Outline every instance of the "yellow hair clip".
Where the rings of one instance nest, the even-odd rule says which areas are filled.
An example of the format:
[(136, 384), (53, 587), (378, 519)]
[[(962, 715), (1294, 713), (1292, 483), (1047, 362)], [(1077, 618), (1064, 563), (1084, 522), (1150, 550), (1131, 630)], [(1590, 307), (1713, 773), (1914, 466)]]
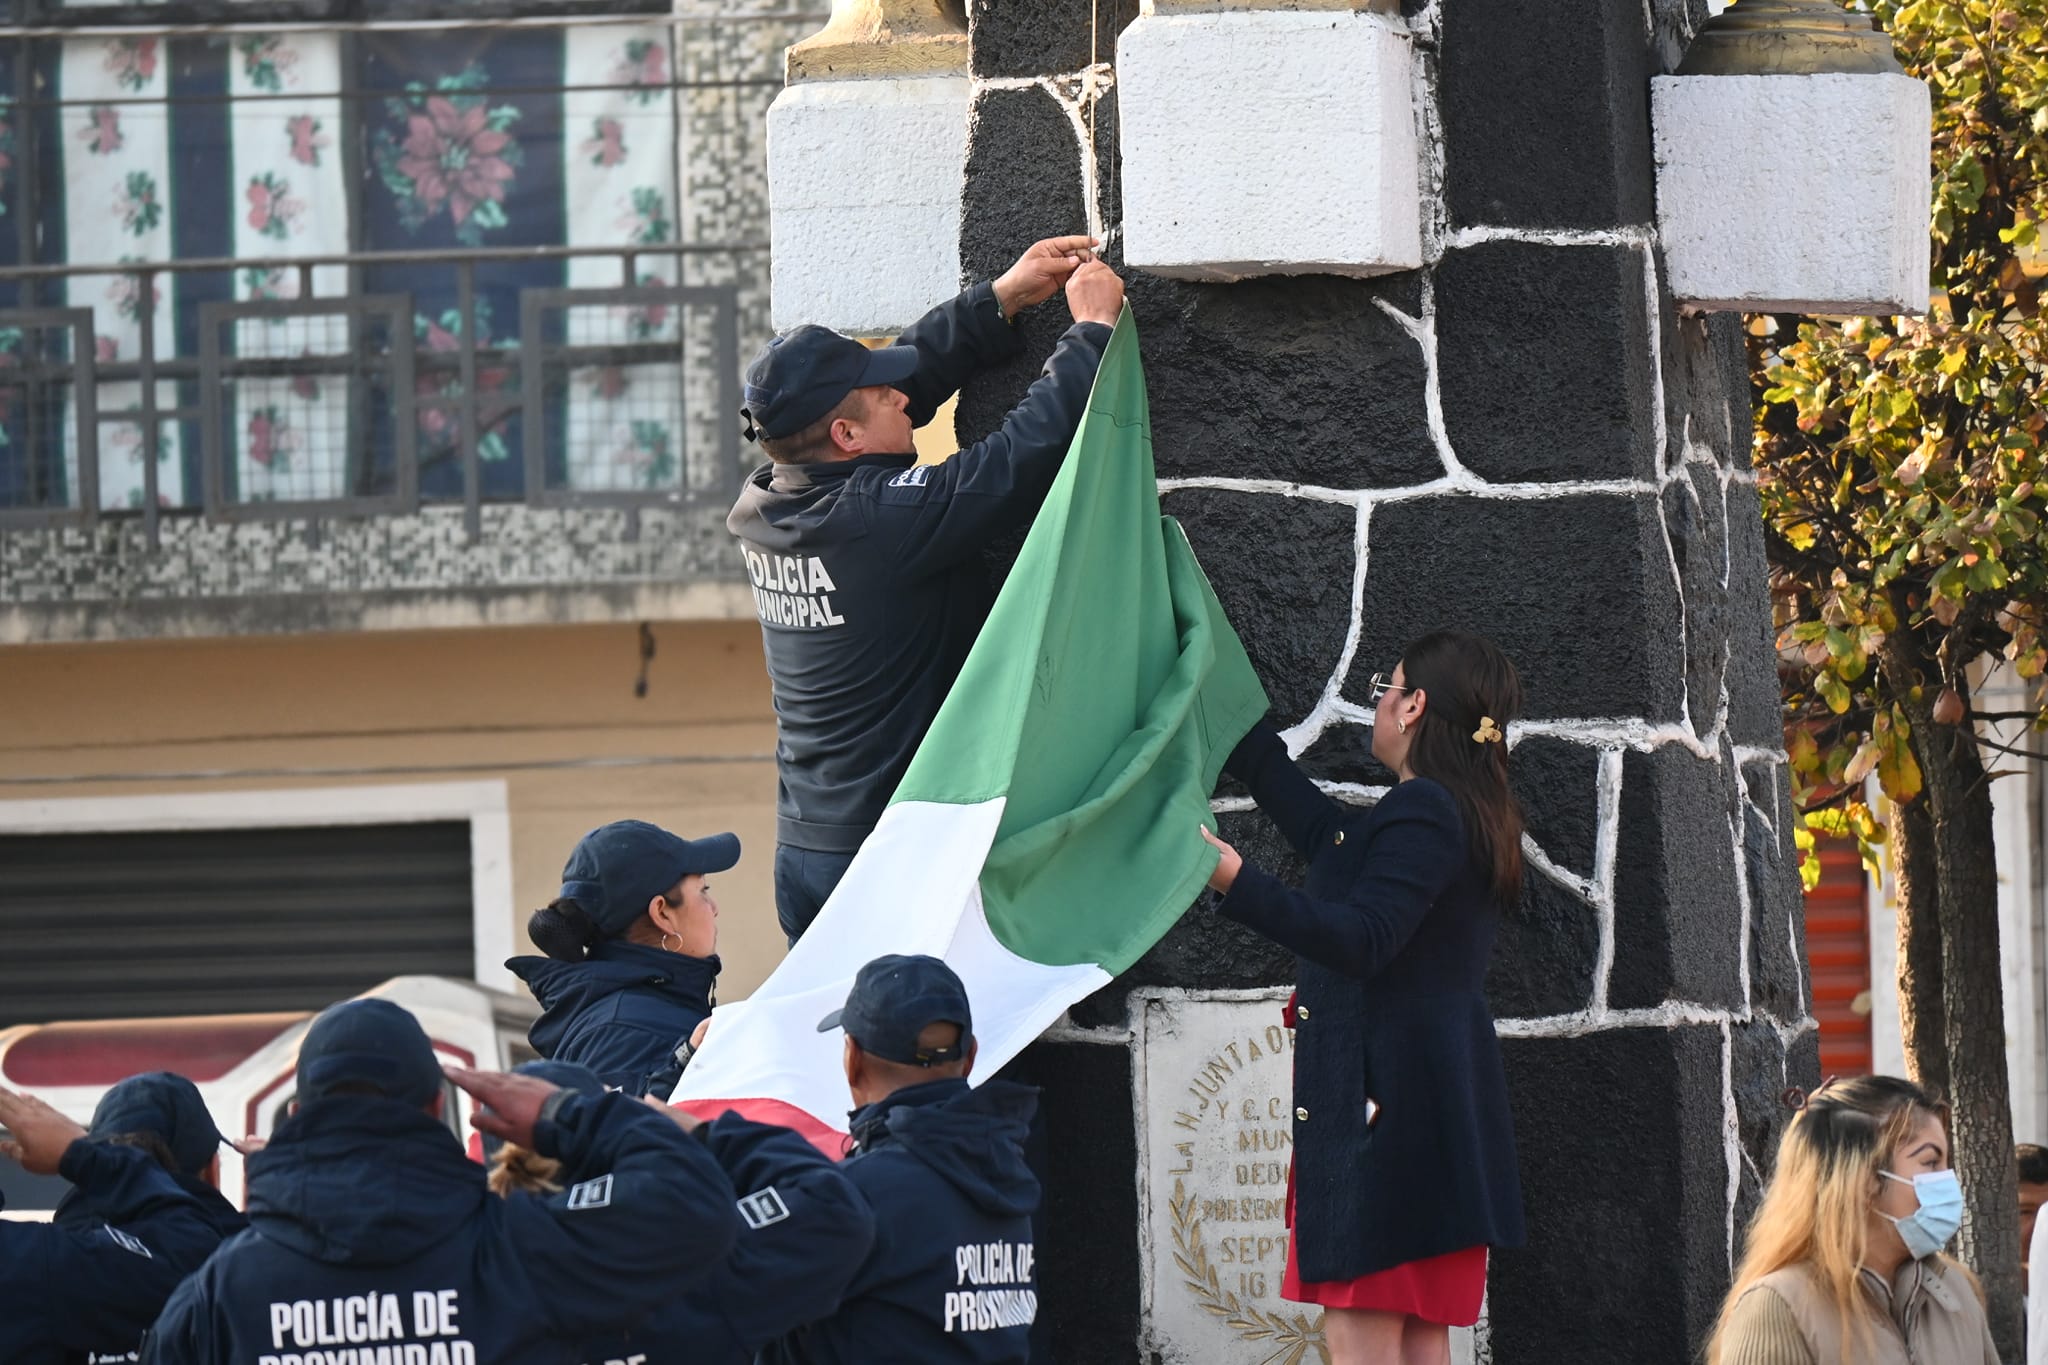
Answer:
[(1490, 716), (1481, 716), (1479, 728), (1472, 735), (1473, 741), (1479, 743), (1496, 743), (1503, 742), (1503, 733)]

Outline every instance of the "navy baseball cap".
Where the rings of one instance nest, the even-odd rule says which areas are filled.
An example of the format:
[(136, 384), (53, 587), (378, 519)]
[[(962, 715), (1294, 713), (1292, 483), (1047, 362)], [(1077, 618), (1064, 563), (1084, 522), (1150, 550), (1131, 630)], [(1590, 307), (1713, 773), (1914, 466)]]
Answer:
[(912, 346), (893, 346), (871, 350), (859, 342), (822, 326), (806, 324), (770, 340), (749, 367), (745, 377), (743, 417), (747, 420), (746, 438), (781, 438), (794, 435), (829, 414), (852, 390), (863, 387), (901, 384), (918, 368), (918, 352)]
[(560, 898), (574, 900), (597, 924), (607, 938), (618, 936), (645, 914), (650, 900), (669, 891), (688, 875), (724, 872), (737, 864), (742, 850), (737, 836), (728, 832), (690, 841), (645, 821), (629, 820), (610, 823), (590, 832), (577, 844), (563, 870)]
[(330, 1007), (318, 1015), (301, 1041), (297, 1063), (298, 1100), (303, 1103), (322, 1098), (339, 1086), (370, 1085), (389, 1099), (424, 1108), (442, 1089), (444, 1074), (425, 1031), (411, 1013), (386, 999), (370, 998), (346, 1001)]
[[(866, 963), (857, 974), (844, 1006), (824, 1017), (817, 1026), (820, 1033), (840, 1026), (866, 1051), (889, 1061), (929, 1067), (962, 1060), (973, 1040), (970, 1008), (965, 987), (955, 972), (941, 960), (927, 955), (887, 955)], [(956, 1044), (938, 1049), (919, 1049), (918, 1038), (924, 1027), (936, 1022), (955, 1022), (962, 1032)]]
[(150, 1072), (130, 1077), (113, 1085), (100, 1100), (89, 1126), (89, 1135), (97, 1140), (135, 1133), (150, 1133), (161, 1139), (183, 1176), (198, 1177), (215, 1157), (223, 1139), (196, 1086), (188, 1079), (171, 1072)]
[(580, 1064), (549, 1059), (543, 1059), (524, 1063), (514, 1068), (512, 1074), (535, 1077), (558, 1087), (594, 1097), (603, 1095), (606, 1089), (597, 1074)]

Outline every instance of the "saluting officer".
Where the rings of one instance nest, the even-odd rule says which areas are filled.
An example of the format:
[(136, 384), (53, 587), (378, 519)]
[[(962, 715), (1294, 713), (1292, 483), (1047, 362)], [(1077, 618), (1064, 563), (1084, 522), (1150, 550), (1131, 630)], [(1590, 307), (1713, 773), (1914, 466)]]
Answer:
[(425, 1034), (410, 1014), (387, 1000), (365, 999), (336, 1004), (317, 1018), (300, 1045), (297, 1109), (248, 1163), (250, 1230), (228, 1243), (172, 1297), (144, 1347), (144, 1365), (365, 1365), (386, 1360), (433, 1365), (534, 1365), (565, 1360), (575, 1343), (630, 1324), (728, 1254), (739, 1224), (732, 1187), (714, 1159), (664, 1115), (624, 1095), (588, 1096), (532, 1078), (450, 1069), (447, 1076), (482, 1102), (474, 1121), (482, 1131), (559, 1160), (567, 1188), (561, 1196), (491, 1198), (484, 1175), (443, 1120), (442, 1071)]
[[(586, 1365), (628, 1361), (640, 1365), (752, 1365), (761, 1347), (781, 1334), (831, 1312), (873, 1242), (873, 1218), (864, 1199), (829, 1158), (796, 1132), (729, 1113), (704, 1123), (679, 1109), (664, 1111), (712, 1154), (733, 1182), (744, 1226), (726, 1260), (654, 1309), (640, 1325), (589, 1344), (580, 1353)], [(523, 1191), (547, 1196), (560, 1190), (558, 1163), (508, 1143), (494, 1157), (489, 1184), (500, 1195)], [(597, 1075), (583, 1066), (542, 1060), (516, 1070), (591, 1096), (604, 1091)]]
[(819, 1031), (844, 1027), (845, 1067), (854, 1102), (850, 1131), (858, 1147), (840, 1169), (875, 1211), (876, 1239), (836, 1313), (773, 1344), (761, 1356), (762, 1365), (848, 1365), (885, 1360), (905, 1365), (1021, 1365), (1030, 1358), (1030, 1330), (1038, 1308), (1032, 1217), (1040, 1199), (1040, 1184), (1025, 1163), (1024, 1146), (1037, 1091), (995, 1078), (974, 1089), (968, 1083), (976, 1049), (967, 994), (961, 980), (944, 962), (929, 956), (889, 955), (862, 966), (843, 1008), (824, 1017)]
[(120, 1081), (103, 1096), (88, 1131), (35, 1097), (0, 1090), (0, 1120), (13, 1136), (4, 1151), (34, 1174), (60, 1174), (73, 1184), (48, 1224), (0, 1222), (0, 1360), (12, 1365), (129, 1359), (177, 1285), (245, 1224), (240, 1214), (217, 1192), (219, 1134), (194, 1084), (172, 1073), (149, 1073)]
[[(1071, 444), (1123, 300), (1122, 281), (1093, 255), (1093, 239), (1077, 235), (1038, 242), (1004, 275), (937, 306), (890, 347), (874, 350), (821, 326), (801, 326), (770, 341), (747, 372), (743, 416), (772, 463), (752, 473), (726, 523), (740, 543), (755, 593), (778, 720), (778, 847), (774, 871), (778, 918), (792, 945), (816, 916), (884, 808), (953, 682), (994, 601), (982, 555), (991, 541), (1033, 517)], [(1022, 344), (1010, 325), (1018, 311), (1047, 299), (1063, 285), (1073, 319), (1037, 379), (997, 432), (934, 466), (915, 465), (912, 434), (976, 371), (1014, 356)]]

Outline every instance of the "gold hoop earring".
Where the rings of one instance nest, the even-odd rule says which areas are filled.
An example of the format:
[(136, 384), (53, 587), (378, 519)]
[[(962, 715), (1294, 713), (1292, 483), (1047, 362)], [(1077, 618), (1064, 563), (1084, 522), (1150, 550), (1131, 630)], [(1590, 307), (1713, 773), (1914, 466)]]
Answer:
[[(682, 941), (680, 936), (670, 931), (664, 931), (661, 941), (663, 951), (679, 954), (682, 952)], [(668, 947), (670, 938), (675, 939), (676, 946), (672, 948)]]

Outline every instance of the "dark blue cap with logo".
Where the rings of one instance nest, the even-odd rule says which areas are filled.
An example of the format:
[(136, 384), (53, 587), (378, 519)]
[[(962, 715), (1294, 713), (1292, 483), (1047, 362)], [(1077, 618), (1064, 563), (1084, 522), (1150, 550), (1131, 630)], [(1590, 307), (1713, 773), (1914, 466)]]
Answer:
[(297, 1063), (298, 1098), (302, 1103), (320, 1099), (342, 1086), (367, 1086), (389, 1099), (424, 1108), (443, 1088), (443, 1071), (425, 1031), (411, 1013), (386, 999), (370, 998), (340, 1002), (318, 1015), (301, 1041)]
[(918, 352), (911, 346), (893, 346), (871, 350), (858, 341), (819, 325), (803, 325), (770, 340), (746, 371), (742, 415), (747, 421), (746, 437), (776, 439), (794, 435), (827, 415), (855, 388), (901, 384), (918, 368)]
[(645, 821), (629, 820), (610, 823), (590, 832), (577, 844), (563, 870), (560, 897), (575, 901), (597, 924), (607, 938), (619, 936), (644, 914), (651, 900), (670, 891), (687, 876), (723, 872), (735, 866), (742, 854), (739, 839), (730, 832), (690, 841)]
[(151, 1133), (161, 1139), (184, 1176), (198, 1177), (213, 1160), (223, 1140), (197, 1087), (189, 1079), (169, 1072), (152, 1072), (130, 1077), (113, 1085), (100, 1100), (89, 1126), (89, 1135), (97, 1140), (133, 1133)]
[[(927, 1067), (961, 1061), (973, 1040), (971, 1015), (966, 989), (957, 974), (942, 960), (927, 955), (888, 955), (870, 961), (860, 969), (843, 1007), (828, 1014), (817, 1026), (820, 1033), (842, 1026), (864, 1051), (890, 1061)], [(919, 1035), (928, 1025), (939, 1022), (957, 1023), (961, 1031), (956, 1044), (939, 1048), (919, 1048)]]

